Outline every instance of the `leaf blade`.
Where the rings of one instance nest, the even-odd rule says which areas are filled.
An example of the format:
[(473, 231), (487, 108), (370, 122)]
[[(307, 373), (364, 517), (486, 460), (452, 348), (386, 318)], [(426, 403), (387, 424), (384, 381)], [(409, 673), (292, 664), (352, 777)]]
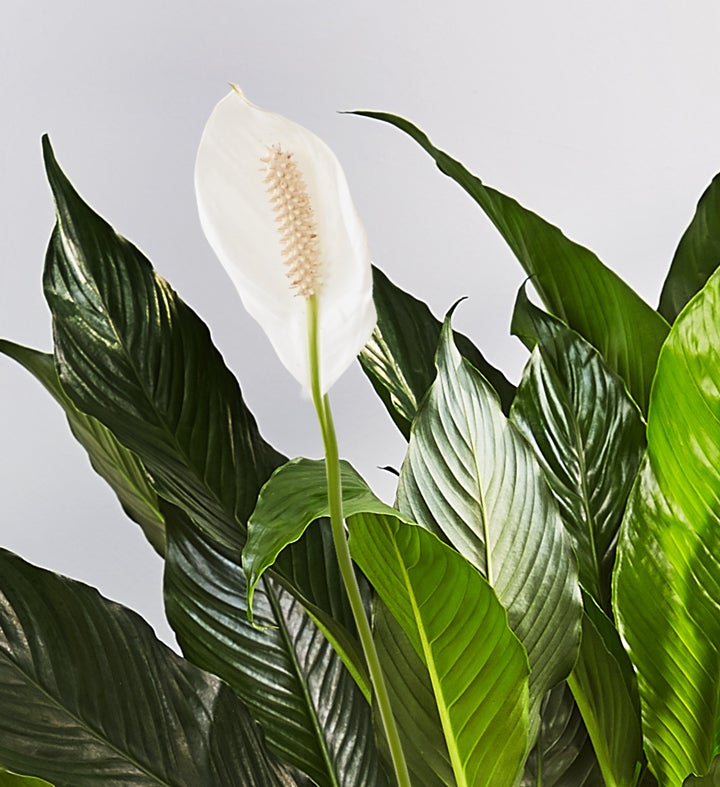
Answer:
[(402, 130), (417, 142), (435, 161), (440, 170), (459, 184), (475, 200), (504, 238), (527, 273), (548, 309), (567, 323), (598, 349), (612, 369), (624, 379), (636, 402), (645, 413), (659, 351), (669, 329), (666, 321), (590, 251), (567, 238), (560, 230), (500, 192), (487, 186), (447, 154), (434, 146), (423, 132), (407, 120), (387, 113), (359, 111), (354, 113), (386, 122)]

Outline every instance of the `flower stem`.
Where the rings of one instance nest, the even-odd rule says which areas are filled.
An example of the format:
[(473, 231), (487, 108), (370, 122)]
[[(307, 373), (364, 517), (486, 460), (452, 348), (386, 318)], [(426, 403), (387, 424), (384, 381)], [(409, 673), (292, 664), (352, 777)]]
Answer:
[(314, 295), (308, 298), (308, 343), (309, 347), (312, 395), (320, 426), (324, 445), (328, 499), (333, 540), (341, 575), (350, 604), (368, 668), (375, 698), (382, 721), (397, 781), (399, 787), (412, 787), (379, 658), (353, 566), (346, 534), (342, 508), (342, 491), (339, 456), (335, 430), (328, 395), (322, 396), (320, 380), (318, 336), (318, 310), (317, 299)]

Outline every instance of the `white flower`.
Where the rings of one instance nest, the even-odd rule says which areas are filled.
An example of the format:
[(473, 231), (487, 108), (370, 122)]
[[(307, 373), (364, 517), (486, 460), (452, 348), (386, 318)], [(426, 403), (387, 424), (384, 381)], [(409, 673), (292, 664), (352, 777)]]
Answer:
[(317, 299), (321, 392), (325, 393), (348, 367), (371, 335), (376, 319), (372, 295), (371, 265), (365, 232), (353, 204), (344, 174), (333, 152), (315, 134), (287, 119), (253, 105), (236, 88), (216, 105), (206, 125), (198, 151), (195, 172), (195, 184), (201, 224), (210, 243), (234, 283), (248, 312), (259, 322), (284, 365), (306, 390), (310, 390), (307, 320), (308, 297)]

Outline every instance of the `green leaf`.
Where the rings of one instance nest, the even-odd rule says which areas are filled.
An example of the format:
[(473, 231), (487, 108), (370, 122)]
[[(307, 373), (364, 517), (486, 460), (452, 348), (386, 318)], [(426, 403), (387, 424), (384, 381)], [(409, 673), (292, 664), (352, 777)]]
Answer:
[(127, 515), (141, 527), (151, 545), (163, 557), (165, 552), (164, 520), (160, 510), (157, 496), (138, 457), (119, 443), (113, 434), (96, 419), (83, 413), (77, 409), (60, 384), (52, 356), (5, 340), (0, 340), (0, 352), (15, 360), (37, 378), (65, 411), (72, 434), (87, 451), (92, 467), (113, 489)]
[(409, 447), (401, 472), (398, 489), (398, 510), (446, 540), (483, 573), (507, 609), (510, 626), (526, 648), (530, 663), (530, 741), (537, 735), (540, 705), (547, 691), (566, 677), (574, 663), (579, 643), (581, 608), (575, 559), (556, 506), (530, 447), (503, 414), (496, 396), (481, 374), (460, 356), (453, 343), (449, 318), (443, 328), (437, 355), (438, 375), (414, 422)]
[(428, 668), (457, 787), (508, 787), (514, 785), (523, 762), (527, 745), (528, 700), (527, 685), (528, 665), (524, 650), (508, 626), (506, 613), (482, 575), (457, 553), (426, 530), (386, 514), (358, 513), (348, 518), (351, 553), (401, 627)]
[(374, 609), (373, 621), (375, 642), (394, 714), (399, 730), (403, 751), (411, 777), (413, 787), (455, 787), (456, 784), (428, 669), (404, 632), (382, 601), (377, 600)]
[(716, 175), (699, 200), (694, 217), (682, 237), (677, 248), (661, 293), (658, 310), (671, 324), (695, 294), (701, 290), (710, 276), (720, 264), (720, 175)]
[[(242, 557), (243, 567), (247, 578), (249, 615), (252, 620), (252, 600), (255, 587), (265, 571), (273, 565), (284, 548), (298, 541), (311, 523), (329, 514), (325, 461), (296, 458), (278, 468), (260, 492), (257, 505), (248, 522), (248, 538)], [(366, 483), (349, 463), (341, 461), (341, 476), (343, 511), (345, 518), (357, 512), (370, 511), (394, 514), (394, 510), (377, 499), (372, 493)]]
[(714, 760), (709, 772), (703, 776), (696, 776), (690, 777), (683, 783), (689, 787), (718, 787), (720, 784), (720, 756)]
[(410, 122), (392, 114), (362, 111), (356, 113), (392, 124), (412, 137), (435, 161), (440, 170), (459, 184), (478, 204), (501, 234), (529, 276), (548, 309), (580, 334), (600, 351), (608, 364), (626, 383), (634, 399), (645, 413), (658, 355), (668, 331), (667, 322), (590, 251), (569, 239), (557, 228), (522, 206), (515, 200), (487, 186), (446, 153), (434, 147), (426, 135)]
[[(201, 532), (231, 549), (241, 549), (246, 537), (246, 522), (262, 485), (285, 458), (261, 438), (254, 418), (243, 401), (239, 386), (211, 341), (206, 325), (153, 270), (148, 260), (83, 202), (58, 166), (47, 138), (43, 139), (47, 173), (56, 200), (57, 220), (46, 259), (45, 292), (53, 315), (56, 361), (63, 387), (78, 408), (101, 421), (121, 443), (136, 454), (150, 474), (159, 495), (186, 512)], [(344, 657), (361, 673), (365, 669), (353, 650), (354, 624), (347, 600), (327, 589), (340, 586), (335, 558), (313, 533), (278, 565), (281, 581), (299, 598), (338, 645), (345, 643)]]
[(149, 626), (134, 613), (100, 596), (94, 589), (32, 566), (6, 550), (0, 550), (0, 739), (0, 761), (8, 768), (49, 779), (58, 787), (98, 787), (105, 784), (226, 786), (232, 784), (264, 786), (300, 784), (267, 753), (260, 732), (244, 707), (225, 684), (175, 655), (155, 638)]
[(533, 448), (557, 503), (565, 526), (572, 539), (578, 559), (580, 582), (602, 608), (610, 612), (610, 589), (617, 534), (631, 487), (641, 460), (645, 445), (645, 426), (637, 407), (628, 395), (623, 382), (611, 372), (594, 348), (564, 324), (531, 304), (522, 288), (518, 295), (512, 329), (537, 345), (525, 369), (512, 410), (511, 419)]
[(689, 775), (705, 773), (720, 750), (720, 716), (717, 699), (720, 693), (720, 615), (720, 473), (720, 356), (717, 321), (720, 310), (720, 273), (716, 273), (678, 317), (660, 356), (648, 418), (648, 449), (621, 528), (614, 582), (614, 606), (619, 629), (637, 673), (642, 707), (643, 730), (650, 767), (664, 787), (676, 787)]
[(254, 600), (262, 630), (248, 623), (244, 578), (238, 554), (210, 541), (179, 515), (168, 516), (168, 550), (165, 573), (166, 611), (187, 659), (225, 680), (262, 725), (270, 749), (308, 775), (319, 785), (387, 785), (380, 768), (373, 735), (371, 708), (332, 647), (295, 598), (269, 578), (262, 579)]
[(631, 666), (622, 648), (616, 631), (612, 623), (592, 600), (586, 597), (586, 614), (583, 618), (582, 641), (577, 663), (568, 681), (591, 738), (607, 787), (635, 787), (644, 764), (639, 705)]
[[(405, 437), (409, 437), (410, 426), (422, 398), (434, 380), (436, 373), (434, 358), (442, 324), (432, 314), (427, 305), (393, 284), (382, 271), (373, 267), (373, 295), (378, 317), (377, 323), (372, 335), (359, 356), (362, 367)], [(475, 367), (483, 373), (499, 395), (505, 412), (509, 412), (515, 389), (502, 373), (490, 365), (469, 339), (456, 333), (455, 340), (459, 350)]]
[(536, 745), (529, 755), (520, 787), (601, 787), (603, 783), (596, 757), (579, 709), (566, 682), (562, 682), (548, 692), (542, 704), (540, 729)]
[(45, 292), (53, 317), (56, 359), (62, 385), (78, 408), (100, 420), (125, 446), (140, 456), (161, 495), (191, 513), (194, 523), (212, 537), (231, 547), (242, 547), (244, 522), (254, 506), (258, 488), (283, 458), (262, 439), (253, 418), (242, 400), (239, 387), (211, 342), (207, 327), (154, 271), (146, 258), (84, 203), (60, 169), (46, 136), (43, 141), (47, 175), (55, 197), (57, 221), (48, 250), (44, 279)]
[(4, 770), (0, 770), (0, 787), (54, 787), (48, 782), (37, 778), (15, 774)]

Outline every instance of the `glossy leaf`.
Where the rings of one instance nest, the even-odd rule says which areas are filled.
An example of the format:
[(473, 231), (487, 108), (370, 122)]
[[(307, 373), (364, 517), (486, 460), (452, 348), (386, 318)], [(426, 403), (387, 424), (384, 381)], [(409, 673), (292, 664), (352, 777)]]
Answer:
[(487, 186), (458, 162), (432, 144), (426, 135), (409, 121), (387, 113), (363, 111), (356, 113), (392, 124), (412, 137), (434, 160), (441, 171), (454, 180), (475, 200), (501, 234), (529, 276), (547, 308), (597, 348), (610, 366), (626, 383), (634, 399), (645, 413), (658, 355), (668, 331), (667, 322), (590, 251), (567, 238), (560, 230), (521, 205), (515, 200)]
[(374, 637), (393, 711), (399, 730), (403, 751), (409, 770), (413, 787), (455, 787), (456, 784), (430, 677), (425, 663), (399, 625), (382, 602), (377, 600), (374, 608), (373, 623)]
[[(407, 439), (411, 424), (421, 400), (437, 375), (434, 359), (442, 323), (433, 316), (426, 304), (394, 285), (381, 270), (373, 267), (373, 293), (378, 319), (372, 335), (359, 356), (362, 367), (386, 406), (391, 416)], [(455, 340), (461, 354), (483, 373), (499, 395), (504, 411), (508, 412), (516, 389), (502, 373), (490, 365), (470, 340), (460, 334), (455, 334)]]
[(610, 611), (610, 587), (617, 535), (629, 493), (643, 454), (645, 443), (645, 426), (639, 411), (628, 395), (624, 384), (606, 365), (594, 348), (560, 321), (534, 306), (521, 289), (515, 308), (512, 330), (537, 346), (525, 368), (510, 418), (533, 448), (557, 503), (565, 526), (572, 539), (578, 559), (581, 584), (606, 611)]
[(307, 774), (319, 785), (386, 785), (375, 748), (370, 706), (332, 647), (295, 598), (268, 577), (262, 580), (255, 597), (257, 628), (248, 623), (244, 576), (238, 554), (212, 542), (189, 525), (183, 516), (168, 517), (168, 551), (165, 574), (166, 613), (185, 655), (195, 664), (221, 677), (237, 694), (264, 729), (269, 748)]
[(87, 452), (93, 468), (111, 487), (117, 496), (126, 514), (142, 528), (148, 540), (158, 553), (163, 557), (165, 550), (164, 520), (159, 508), (158, 498), (138, 457), (120, 444), (113, 434), (96, 419), (78, 410), (61, 386), (52, 356), (5, 340), (0, 340), (0, 352), (14, 359), (38, 379), (64, 410), (72, 433)]
[(703, 288), (708, 279), (720, 264), (720, 175), (716, 175), (699, 200), (695, 214), (679, 243), (662, 290), (658, 310), (668, 322), (672, 323), (692, 297)]
[(542, 704), (540, 729), (536, 744), (528, 758), (520, 787), (604, 787), (594, 750), (578, 707), (566, 682), (562, 682), (547, 694)]
[[(77, 406), (103, 423), (123, 444), (138, 455), (160, 495), (186, 512), (201, 531), (233, 550), (243, 547), (247, 521), (262, 484), (285, 458), (262, 439), (254, 418), (245, 405), (238, 385), (211, 341), (207, 327), (152, 268), (148, 260), (83, 202), (58, 166), (46, 137), (44, 143), (47, 173), (56, 199), (57, 221), (46, 260), (45, 291), (53, 315), (56, 361), (63, 387)], [(360, 673), (363, 668), (354, 651), (354, 625), (347, 601), (333, 591), (340, 585), (336, 560), (313, 534), (277, 564), (281, 580), (306, 605)]]
[(584, 615), (582, 641), (577, 663), (568, 680), (593, 744), (607, 787), (635, 787), (644, 764), (638, 697), (631, 666), (622, 648), (616, 631), (612, 623), (589, 597), (585, 599), (588, 614)]
[(455, 350), (449, 320), (445, 322), (437, 354), (438, 376), (415, 418), (408, 450), (399, 478), (398, 509), (446, 540), (483, 573), (507, 609), (510, 626), (526, 648), (530, 662), (530, 725), (532, 742), (538, 730), (540, 705), (547, 691), (566, 677), (575, 661), (579, 642), (581, 607), (575, 559), (557, 509), (532, 450), (505, 417), (488, 382)]
[(428, 668), (455, 778), (459, 787), (502, 787), (514, 785), (523, 763), (527, 745), (528, 662), (522, 647), (508, 626), (506, 613), (482, 575), (458, 554), (425, 529), (385, 514), (358, 513), (348, 518), (351, 553)]
[[(280, 553), (289, 545), (299, 540), (310, 524), (316, 520), (329, 515), (325, 461), (297, 458), (278, 468), (260, 492), (257, 505), (248, 522), (248, 537), (242, 560), (248, 584), (248, 605), (252, 608), (252, 599), (255, 586), (266, 570), (275, 563)], [(349, 463), (341, 460), (341, 474), (343, 513), (346, 517), (358, 512), (369, 511), (394, 514), (394, 510), (377, 499), (364, 481)]]
[(720, 273), (715, 273), (677, 319), (660, 356), (649, 412), (647, 455), (632, 493), (621, 531), (614, 584), (614, 604), (618, 626), (638, 676), (646, 750), (652, 770), (663, 786), (676, 787), (691, 773), (705, 773), (719, 749), (720, 723), (717, 700), (720, 689), (720, 615), (720, 511), (718, 504), (720, 494), (720, 366), (717, 321), (720, 310)]
[(106, 784), (161, 785), (191, 784), (224, 787), (232, 783), (260, 787), (300, 784), (267, 753), (259, 730), (242, 704), (220, 680), (192, 666), (157, 641), (148, 625), (134, 613), (100, 596), (94, 589), (35, 567), (4, 550), (0, 550), (0, 733), (0, 760), (7, 768), (49, 779), (58, 787), (95, 787)]

